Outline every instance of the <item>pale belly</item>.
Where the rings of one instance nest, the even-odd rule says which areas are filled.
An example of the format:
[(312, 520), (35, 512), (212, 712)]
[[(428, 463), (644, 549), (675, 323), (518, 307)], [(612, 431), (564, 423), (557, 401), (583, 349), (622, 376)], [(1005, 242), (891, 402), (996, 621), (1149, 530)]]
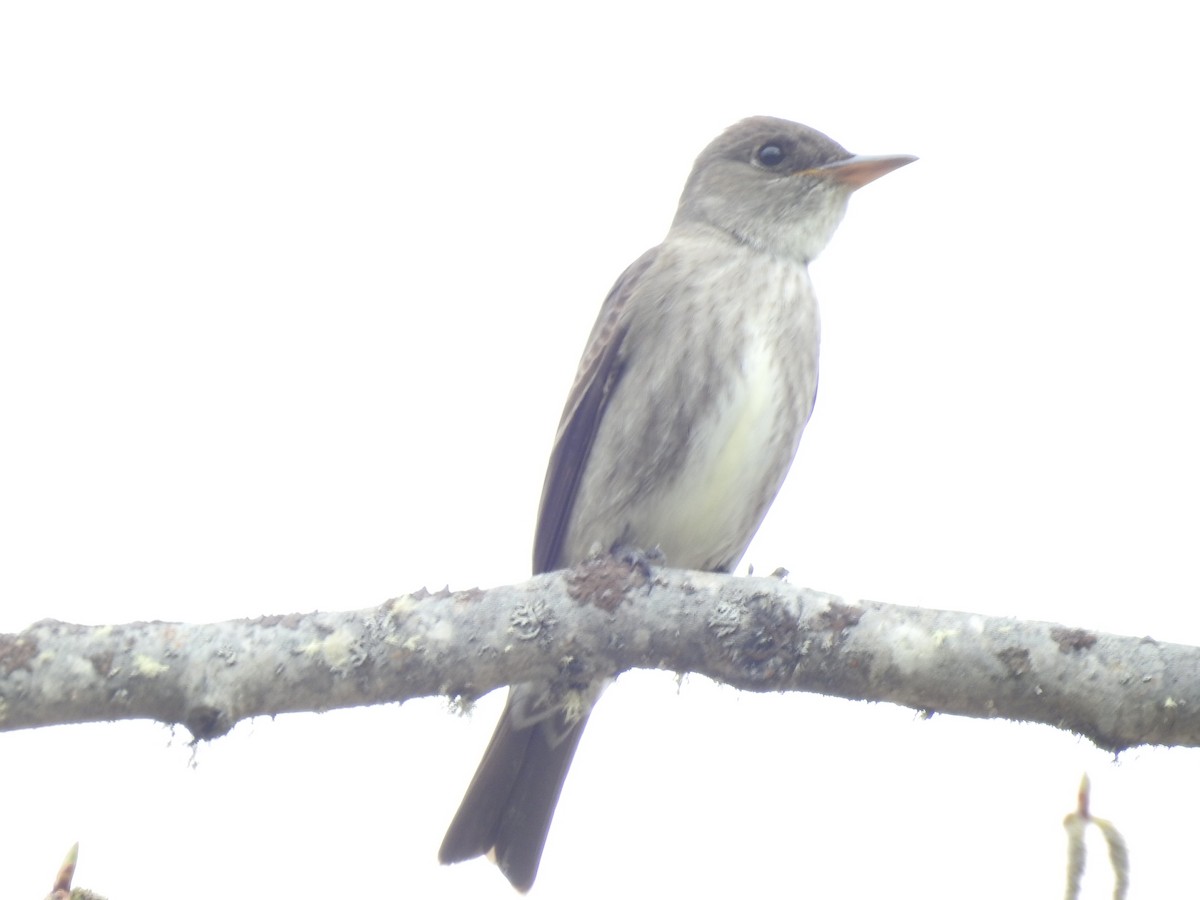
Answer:
[[(757, 318), (740, 319), (740, 352), (720, 360), (729, 369), (714, 373), (714, 365), (695, 369), (693, 377), (654, 380), (654, 373), (637, 372), (611, 404), (583, 478), (564, 548), (566, 565), (619, 545), (644, 550), (660, 548), (666, 565), (683, 568), (715, 569), (731, 567), (742, 556), (784, 480), (811, 410), (816, 388), (818, 327), (812, 303), (780, 324), (779, 306), (763, 305)], [(657, 396), (662, 407), (656, 415), (645, 412), (645, 395)], [(711, 357), (697, 351), (696, 359)]]
[(660, 547), (668, 566), (714, 570), (733, 566), (745, 551), (787, 474), (815, 398), (820, 324), (807, 266), (766, 254), (713, 232), (674, 236), (663, 245), (653, 267), (643, 275), (629, 304), (627, 331), (622, 347), (622, 373), (602, 414), (553, 565), (568, 566), (618, 546), (647, 550)]
[(711, 568), (732, 564), (742, 555), (783, 480), (794, 455), (799, 433), (785, 423), (790, 411), (783, 409), (780, 373), (764, 340), (748, 346), (739, 378), (717, 409), (691, 437), (692, 449), (677, 476), (629, 508), (628, 537), (640, 547), (645, 541), (661, 548), (668, 566)]

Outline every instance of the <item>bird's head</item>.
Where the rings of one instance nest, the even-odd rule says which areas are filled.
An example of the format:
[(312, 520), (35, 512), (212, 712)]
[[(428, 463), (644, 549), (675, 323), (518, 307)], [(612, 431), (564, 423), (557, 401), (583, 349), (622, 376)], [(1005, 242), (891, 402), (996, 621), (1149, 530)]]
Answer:
[(673, 228), (699, 224), (717, 228), (750, 245), (779, 256), (807, 263), (824, 248), (843, 216), (852, 191), (917, 158), (908, 155), (856, 156), (823, 134), (804, 125), (773, 117), (753, 117), (738, 122), (709, 144), (697, 159), (682, 194)]

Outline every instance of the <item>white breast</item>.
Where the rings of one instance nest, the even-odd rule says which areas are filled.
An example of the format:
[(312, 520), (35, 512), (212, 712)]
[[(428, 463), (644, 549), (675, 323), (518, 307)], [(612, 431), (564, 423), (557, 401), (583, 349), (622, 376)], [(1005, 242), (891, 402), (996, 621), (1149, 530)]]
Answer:
[(801, 432), (787, 423), (793, 416), (802, 415), (797, 428), (802, 429), (809, 410), (799, 414), (785, 407), (789, 393), (782, 381), (786, 370), (777, 357), (779, 343), (768, 334), (772, 316), (745, 323), (747, 333), (739, 371), (712, 415), (702, 421), (691, 436), (692, 451), (676, 477), (657, 491), (654, 502), (639, 505), (640, 517), (631, 526), (635, 534), (656, 535), (669, 565), (707, 568), (739, 559), (783, 481), (792, 460)]

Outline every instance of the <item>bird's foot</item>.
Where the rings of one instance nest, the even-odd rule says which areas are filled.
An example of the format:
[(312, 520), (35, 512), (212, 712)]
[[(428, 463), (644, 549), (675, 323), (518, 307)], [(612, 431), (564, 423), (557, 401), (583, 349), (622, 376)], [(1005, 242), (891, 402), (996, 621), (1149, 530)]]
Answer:
[(619, 544), (613, 546), (610, 551), (611, 556), (639, 572), (647, 579), (651, 576), (651, 566), (666, 566), (666, 559), (661, 547), (656, 545), (648, 549)]

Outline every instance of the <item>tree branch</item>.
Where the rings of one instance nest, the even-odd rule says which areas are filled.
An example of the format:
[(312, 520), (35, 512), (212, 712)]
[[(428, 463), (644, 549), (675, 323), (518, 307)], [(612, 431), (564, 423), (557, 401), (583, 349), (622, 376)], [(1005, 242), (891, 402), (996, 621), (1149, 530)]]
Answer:
[(667, 569), (644, 571), (605, 557), (513, 586), (431, 594), (423, 590), (362, 611), (284, 615), (200, 625), (156, 622), (90, 627), (43, 620), (19, 635), (0, 635), (0, 731), (76, 722), (140, 718), (185, 725), (197, 739), (217, 738), (245, 717), (393, 702), (434, 694), (472, 699), (502, 685), (533, 679), (553, 682), (566, 700), (577, 686), (636, 667), (698, 673), (745, 690), (804, 691), (898, 704), (926, 711), (1039, 722), (1078, 733), (1114, 752), (1138, 744), (1200, 746), (1200, 649), (1040, 623), (864, 602), (856, 603), (780, 581)]

